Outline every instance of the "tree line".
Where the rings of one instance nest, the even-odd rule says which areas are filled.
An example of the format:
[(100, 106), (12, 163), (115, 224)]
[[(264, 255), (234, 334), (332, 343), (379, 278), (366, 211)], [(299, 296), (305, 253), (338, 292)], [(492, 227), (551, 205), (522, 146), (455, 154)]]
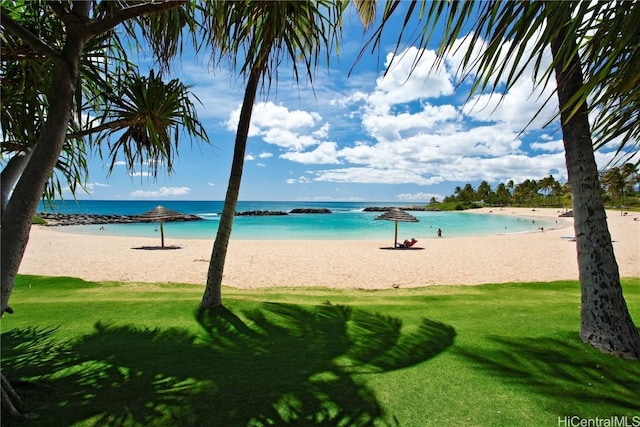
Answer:
[[(436, 206), (441, 205), (451, 209), (461, 210), (471, 207), (484, 205), (493, 206), (525, 206), (556, 207), (571, 208), (571, 189), (569, 183), (556, 180), (552, 174), (539, 180), (527, 179), (517, 184), (512, 180), (498, 184), (494, 189), (485, 179), (475, 189), (471, 183), (456, 187), (453, 194), (444, 197), (441, 203), (434, 196), (430, 201), (430, 206)], [(623, 207), (636, 206), (640, 204), (640, 176), (637, 165), (626, 163), (620, 167), (613, 167), (600, 173), (600, 186), (603, 200), (608, 206)]]

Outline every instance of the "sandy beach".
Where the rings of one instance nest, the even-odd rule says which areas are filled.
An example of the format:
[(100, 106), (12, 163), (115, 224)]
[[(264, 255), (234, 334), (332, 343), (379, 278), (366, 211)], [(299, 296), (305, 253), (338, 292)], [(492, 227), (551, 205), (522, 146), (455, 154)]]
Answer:
[[(246, 240), (231, 240), (224, 273), (223, 285), (240, 288), (252, 288), (282, 286), (379, 289), (455, 284), (473, 285), (487, 283), (560, 280), (578, 278), (575, 242), (569, 239), (573, 234), (573, 218), (559, 218), (557, 209), (503, 208), (474, 210), (478, 212), (525, 217), (557, 218), (556, 227), (533, 233), (492, 235), (476, 237), (448, 238), (444, 229), (442, 238), (432, 235), (416, 236), (418, 250), (385, 250), (380, 247), (390, 246), (391, 241), (363, 240), (304, 240), (300, 241)], [(166, 244), (181, 246), (174, 250), (143, 250), (134, 248), (159, 245), (158, 239), (72, 234), (58, 227), (33, 226), (28, 246), (20, 270), (22, 274), (77, 277), (92, 281), (154, 282), (204, 284), (214, 240), (191, 240), (166, 238)], [(640, 214), (630, 213), (623, 217), (619, 211), (608, 211), (608, 222), (621, 277), (640, 277)]]

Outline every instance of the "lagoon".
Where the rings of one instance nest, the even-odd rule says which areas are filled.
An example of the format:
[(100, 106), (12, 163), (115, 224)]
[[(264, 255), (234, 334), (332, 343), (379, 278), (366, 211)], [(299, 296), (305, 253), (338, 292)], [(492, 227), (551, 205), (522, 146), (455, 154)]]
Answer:
[[(281, 216), (237, 216), (234, 220), (232, 239), (255, 240), (377, 240), (389, 238), (393, 233), (393, 222), (375, 219), (381, 212), (363, 212), (365, 207), (401, 207), (410, 205), (396, 202), (242, 201), (238, 201), (237, 211), (242, 212), (258, 210), (291, 212), (295, 208), (330, 209), (331, 214), (292, 214)], [(493, 213), (483, 214), (461, 211), (410, 211), (420, 221), (416, 223), (399, 223), (399, 239), (414, 237), (418, 239), (436, 238), (438, 228), (442, 229), (444, 237), (457, 237), (534, 232), (541, 227), (548, 229), (555, 227), (555, 221), (522, 216), (500, 215), (500, 208), (496, 208)], [(214, 239), (216, 234), (223, 205), (223, 201), (136, 201), (81, 200), (77, 201), (55, 202), (53, 207), (40, 206), (40, 211), (66, 213), (132, 215), (138, 215), (160, 205), (179, 212), (201, 216), (204, 221), (164, 223), (165, 234), (174, 239)], [(72, 226), (60, 227), (61, 231), (83, 234), (100, 234), (126, 236), (152, 237), (157, 235), (157, 223), (121, 224)]]

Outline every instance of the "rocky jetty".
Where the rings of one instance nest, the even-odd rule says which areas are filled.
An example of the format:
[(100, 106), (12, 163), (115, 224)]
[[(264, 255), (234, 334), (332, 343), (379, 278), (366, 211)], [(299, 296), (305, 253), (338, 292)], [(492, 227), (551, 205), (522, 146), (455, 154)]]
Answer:
[[(59, 226), (82, 225), (105, 224), (143, 223), (154, 222), (158, 222), (155, 220), (151, 220), (134, 215), (122, 215), (108, 214), (104, 215), (92, 214), (71, 214), (49, 213), (39, 213), (38, 216), (46, 221), (46, 226)], [(204, 219), (198, 216), (187, 214), (182, 214), (180, 216), (163, 220), (165, 222), (198, 221)]]
[(286, 212), (278, 211), (256, 210), (252, 211), (237, 212), (236, 211), (235, 216), (277, 216), (288, 215)]
[(328, 209), (324, 208), (298, 208), (290, 210), (290, 213), (295, 214), (327, 214), (332, 213), (332, 211)]

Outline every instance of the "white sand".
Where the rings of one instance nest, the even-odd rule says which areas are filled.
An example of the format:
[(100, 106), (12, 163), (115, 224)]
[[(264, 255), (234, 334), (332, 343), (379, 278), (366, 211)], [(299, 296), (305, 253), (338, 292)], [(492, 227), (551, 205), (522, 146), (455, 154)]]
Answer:
[[(557, 228), (542, 232), (454, 238), (431, 236), (416, 236), (423, 250), (381, 250), (382, 246), (389, 246), (389, 241), (346, 240), (340, 241), (307, 240), (297, 241), (253, 240), (231, 240), (224, 273), (223, 285), (241, 288), (284, 286), (312, 286), (343, 288), (385, 289), (393, 286), (416, 287), (431, 285), (542, 281), (578, 278), (575, 243), (563, 237), (573, 236), (573, 219), (559, 217), (556, 209), (493, 208), (473, 211), (517, 216), (558, 218)], [(166, 238), (166, 244), (182, 246), (176, 250), (139, 250), (134, 247), (159, 245), (159, 239), (72, 234), (56, 227), (33, 226), (20, 272), (24, 274), (77, 277), (93, 281), (159, 282), (204, 284), (214, 240), (194, 240)], [(633, 220), (640, 215), (633, 213), (623, 217), (618, 211), (608, 211), (608, 221), (621, 277), (640, 277), (640, 220)]]

